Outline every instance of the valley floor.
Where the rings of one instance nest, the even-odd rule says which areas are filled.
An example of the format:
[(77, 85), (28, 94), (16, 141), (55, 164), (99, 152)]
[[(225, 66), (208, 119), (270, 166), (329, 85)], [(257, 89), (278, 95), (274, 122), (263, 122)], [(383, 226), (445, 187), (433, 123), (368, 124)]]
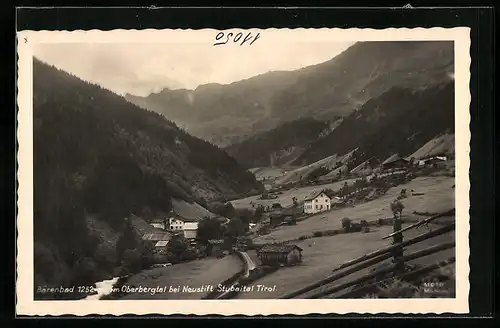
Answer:
[[(455, 183), (455, 179), (451, 177), (421, 177), (413, 180), (406, 184), (396, 186), (388, 190), (385, 195), (377, 199), (351, 207), (337, 209), (327, 212), (319, 213), (295, 225), (289, 226), (283, 226), (273, 231), (269, 234), (258, 237), (253, 240), (257, 243), (262, 243), (287, 240), (296, 239), (303, 235), (309, 235), (317, 231), (321, 231), (341, 228), (341, 220), (346, 217), (352, 220), (364, 220), (368, 221), (392, 217), (392, 213), (390, 209), (390, 202), (394, 200), (399, 194), (402, 189), (407, 189), (408, 198), (401, 200), (405, 207), (403, 211), (403, 217), (414, 216), (412, 211), (423, 212), (441, 212), (454, 208), (454, 195), (455, 191), (452, 187)], [(422, 195), (412, 196), (411, 190)]]
[[(291, 267), (283, 267), (276, 272), (262, 278), (253, 283), (269, 286), (276, 286), (276, 290), (272, 292), (243, 292), (238, 295), (237, 299), (273, 299), (294, 291), (332, 274), (332, 270), (346, 262), (370, 252), (389, 245), (392, 241), (381, 239), (392, 232), (392, 227), (388, 226), (373, 227), (369, 233), (340, 234), (335, 236), (314, 238), (295, 243), (303, 249), (303, 260), (301, 264)], [(455, 233), (451, 232), (405, 248), (409, 253), (444, 242), (452, 242), (455, 238)], [(450, 249), (410, 262), (416, 264), (429, 264), (443, 260), (453, 255), (455, 250)], [(334, 285), (342, 283), (367, 274), (368, 269), (357, 272), (334, 282)], [(423, 227), (416, 230), (412, 229), (404, 233), (405, 239), (409, 239), (415, 236), (430, 231)], [(248, 253), (252, 258), (257, 257), (253, 251)], [(434, 225), (428, 225), (433, 229), (438, 227)]]
[[(450, 177), (422, 177), (392, 188), (383, 196), (375, 200), (350, 207), (319, 213), (292, 226), (282, 226), (265, 235), (254, 238), (254, 242), (260, 244), (278, 241), (295, 240), (302, 236), (311, 236), (314, 232), (341, 228), (341, 219), (347, 217), (355, 221), (364, 220), (368, 221), (392, 217), (390, 202), (396, 198), (402, 189), (406, 189), (408, 198), (402, 200), (404, 205), (403, 216), (423, 219), (412, 211), (432, 213), (448, 210), (454, 208), (455, 179)], [(285, 267), (260, 279), (253, 283), (277, 288), (272, 291), (260, 292), (256, 289), (252, 292), (242, 292), (235, 298), (244, 299), (270, 299), (279, 297), (325, 277), (331, 274), (331, 270), (348, 261), (390, 244), (391, 240), (381, 239), (392, 232), (392, 226), (370, 227), (369, 233), (358, 233), (340, 234), (333, 236), (313, 238), (294, 242), (303, 249), (303, 260), (301, 264), (291, 267)], [(210, 284), (216, 288), (218, 284), (240, 271), (243, 263), (233, 254), (222, 259), (208, 258), (157, 269), (147, 270), (130, 278), (126, 285), (136, 287), (179, 286), (202, 287)], [(122, 299), (200, 299), (207, 294), (207, 290), (196, 293), (185, 292), (148, 294), (135, 292), (127, 295)], [(408, 247), (406, 251), (411, 252), (444, 242), (454, 241), (456, 235), (452, 232)], [(301, 198), (319, 186), (314, 186), (297, 189), (292, 189), (283, 193), (279, 199), (284, 207), (294, 197)], [(452, 256), (455, 250), (451, 249), (411, 262), (429, 264)], [(422, 227), (404, 232), (405, 239), (427, 232), (429, 228)], [(363, 270), (335, 282), (337, 284), (366, 274), (368, 270)], [(255, 251), (248, 251), (249, 256), (256, 264), (260, 264)], [(249, 198), (233, 201), (242, 206), (248, 206)], [(343, 185), (343, 181), (337, 185), (321, 186), (337, 189)], [(430, 228), (434, 229), (438, 226), (430, 224)]]
[(271, 206), (275, 203), (280, 203), (282, 207), (287, 207), (293, 205), (293, 197), (297, 197), (300, 203), (304, 198), (312, 192), (319, 189), (326, 189), (339, 190), (344, 184), (346, 181), (349, 185), (357, 179), (348, 179), (332, 183), (319, 185), (308, 186), (296, 188), (292, 188), (283, 192), (283, 193), (278, 195), (278, 198), (274, 199), (267, 199), (263, 200), (259, 199), (260, 195), (248, 197), (242, 199), (232, 200), (231, 203), (235, 208), (252, 208), (251, 202), (257, 205), (257, 204), (265, 206)]
[[(363, 219), (369, 221), (393, 216), (388, 204), (397, 197), (402, 188), (407, 188), (408, 198), (402, 200), (405, 207), (403, 216), (423, 219), (411, 212), (440, 212), (454, 208), (454, 178), (446, 177), (426, 177), (413, 180), (406, 184), (392, 188), (381, 198), (349, 208), (340, 209), (318, 214), (298, 223), (294, 226), (282, 226), (268, 234), (254, 239), (257, 244), (297, 239), (301, 236), (310, 236), (316, 231), (322, 231), (341, 228), (341, 220), (345, 217), (358, 221)], [(370, 227), (370, 233), (354, 233), (308, 239), (294, 243), (303, 249), (303, 260), (300, 265), (282, 268), (275, 272), (258, 280), (253, 284), (262, 284), (268, 286), (277, 286), (273, 292), (256, 292), (241, 293), (236, 297), (240, 299), (265, 298), (276, 298), (310, 284), (331, 274), (331, 270), (350, 260), (370, 252), (389, 245), (392, 240), (381, 238), (393, 232), (392, 226), (383, 226), (379, 227)], [(453, 231), (407, 247), (407, 252), (411, 252), (444, 242), (451, 242), (456, 239)], [(410, 262), (416, 264), (431, 264), (454, 255), (455, 249), (450, 249)], [(404, 238), (409, 239), (439, 226), (430, 224), (429, 228), (425, 227), (409, 230), (404, 233)], [(355, 273), (335, 282), (335, 285), (367, 274), (368, 269)], [(255, 252), (251, 251), (249, 255), (259, 264)], [(421, 195), (413, 196), (411, 190)]]

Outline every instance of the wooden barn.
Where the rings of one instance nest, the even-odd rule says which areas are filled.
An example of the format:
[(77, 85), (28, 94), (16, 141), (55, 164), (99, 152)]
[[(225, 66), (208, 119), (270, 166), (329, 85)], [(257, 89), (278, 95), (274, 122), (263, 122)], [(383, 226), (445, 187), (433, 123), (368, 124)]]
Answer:
[(207, 255), (210, 256), (216, 256), (220, 255), (225, 248), (225, 241), (222, 239), (210, 239), (209, 241), (208, 239), (207, 251)]
[(263, 266), (264, 265), (274, 266), (285, 265), (293, 265), (302, 262), (302, 251), (303, 249), (296, 245), (292, 244), (267, 244), (262, 247), (258, 252), (258, 256)]
[(409, 161), (403, 158), (401, 158), (398, 154), (394, 154), (388, 158), (383, 162), (382, 162), (381, 166), (383, 170), (390, 170), (407, 168), (409, 164)]

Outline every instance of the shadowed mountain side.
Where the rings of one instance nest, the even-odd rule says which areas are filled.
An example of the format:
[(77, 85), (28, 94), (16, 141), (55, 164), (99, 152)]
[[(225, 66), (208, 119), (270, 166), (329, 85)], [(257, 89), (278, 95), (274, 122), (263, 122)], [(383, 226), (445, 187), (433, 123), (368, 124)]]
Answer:
[[(258, 192), (262, 188), (253, 175), (238, 165), (236, 161), (225, 152), (207, 142), (189, 135), (159, 114), (141, 109), (115, 94), (96, 85), (90, 84), (35, 59), (33, 63), (34, 186), (34, 223), (36, 284), (53, 284), (84, 285), (91, 282), (96, 276), (109, 274), (115, 264), (113, 259), (114, 251), (109, 249), (103, 257), (99, 250), (101, 232), (88, 228), (86, 218), (91, 216), (104, 223), (91, 225), (98, 230), (103, 227), (116, 233), (122, 229), (123, 219), (132, 213), (144, 217), (164, 213), (170, 210), (172, 196), (189, 202), (196, 201), (200, 203), (216, 198), (246, 195)], [(82, 264), (84, 269), (95, 268), (91, 273), (81, 269)]]
[(257, 167), (275, 165), (283, 165), (296, 159), (309, 145), (313, 143), (324, 134), (328, 134), (330, 125), (328, 121), (320, 121), (309, 118), (304, 118), (290, 122), (285, 123), (272, 130), (250, 138), (240, 143), (234, 144), (225, 149), (229, 154), (238, 160), (242, 165), (250, 168)]
[(312, 163), (333, 154), (345, 154), (357, 148), (353, 163), (351, 163), (352, 168), (373, 157), (383, 159), (395, 153), (399, 153), (403, 156), (409, 156), (430, 140), (443, 133), (454, 133), (454, 85), (453, 80), (434, 87), (419, 91), (400, 88), (394, 88), (375, 99), (370, 100), (357, 111), (345, 118), (340, 125), (327, 136), (313, 144), (295, 161), (296, 165)]

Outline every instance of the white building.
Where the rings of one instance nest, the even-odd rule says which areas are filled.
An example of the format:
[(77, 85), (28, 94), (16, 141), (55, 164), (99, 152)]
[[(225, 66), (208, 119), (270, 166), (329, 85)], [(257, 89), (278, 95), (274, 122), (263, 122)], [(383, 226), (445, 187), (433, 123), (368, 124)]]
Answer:
[(170, 230), (174, 232), (178, 231), (182, 231), (185, 223), (185, 221), (178, 217), (173, 216), (168, 219), (168, 230)]
[(163, 223), (153, 222), (154, 223), (150, 223), (150, 225), (158, 229), (164, 230), (164, 225)]
[(304, 200), (304, 213), (316, 213), (330, 210), (331, 206), (331, 199), (322, 190), (318, 190), (320, 191), (315, 191), (308, 195)]
[(194, 202), (192, 204), (185, 201), (173, 198), (171, 202), (172, 204), (172, 210), (167, 216), (167, 230), (168, 230), (174, 233), (182, 233), (186, 239), (194, 239), (197, 237), (198, 227), (198, 222), (206, 217), (219, 219), (223, 223), (228, 220), (212, 213), (200, 205)]
[(184, 233), (184, 238), (189, 239), (194, 239), (197, 237), (198, 227), (198, 222), (188, 222), (184, 223), (183, 231)]

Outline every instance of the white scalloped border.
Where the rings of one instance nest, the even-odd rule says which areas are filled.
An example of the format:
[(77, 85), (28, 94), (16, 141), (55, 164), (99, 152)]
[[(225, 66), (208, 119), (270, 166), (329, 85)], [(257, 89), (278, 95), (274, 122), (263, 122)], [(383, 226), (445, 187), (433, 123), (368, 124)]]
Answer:
[[(221, 31), (253, 31), (261, 33), (261, 40), (265, 40), (264, 33), (273, 31), (280, 39), (291, 38), (295, 42), (305, 42), (302, 36), (308, 36), (307, 42), (330, 41), (437, 40), (455, 40), (455, 97), (456, 182), (456, 233), (457, 297), (453, 299), (402, 299), (394, 300), (372, 299), (334, 300), (321, 299), (315, 300), (296, 299), (292, 300), (209, 300), (197, 301), (181, 300), (99, 301), (33, 301), (33, 184), (32, 77), (32, 56), (31, 45), (38, 43), (87, 42), (135, 43), (148, 42), (173, 42), (173, 37), (181, 38), (175, 42), (206, 42), (210, 47), (218, 30), (212, 29), (179, 29), (161, 30), (155, 29), (133, 30), (118, 29), (106, 31), (96, 30), (54, 31), (35, 31), (27, 30), (18, 32), (18, 96), (17, 137), (19, 149), (17, 155), (19, 167), (17, 172), (18, 184), (17, 250), (16, 315), (58, 316), (63, 315), (151, 315), (245, 315), (249, 316), (272, 315), (339, 314), (417, 314), (468, 313), (469, 275), (469, 220), (470, 114), (469, 109), (471, 97), (469, 88), (470, 78), (470, 27), (447, 28), (435, 27), (431, 28), (392, 28), (382, 29), (348, 28), (309, 28), (229, 29)], [(330, 33), (334, 39), (320, 39)], [(29, 41), (24, 43), (24, 37)]]

